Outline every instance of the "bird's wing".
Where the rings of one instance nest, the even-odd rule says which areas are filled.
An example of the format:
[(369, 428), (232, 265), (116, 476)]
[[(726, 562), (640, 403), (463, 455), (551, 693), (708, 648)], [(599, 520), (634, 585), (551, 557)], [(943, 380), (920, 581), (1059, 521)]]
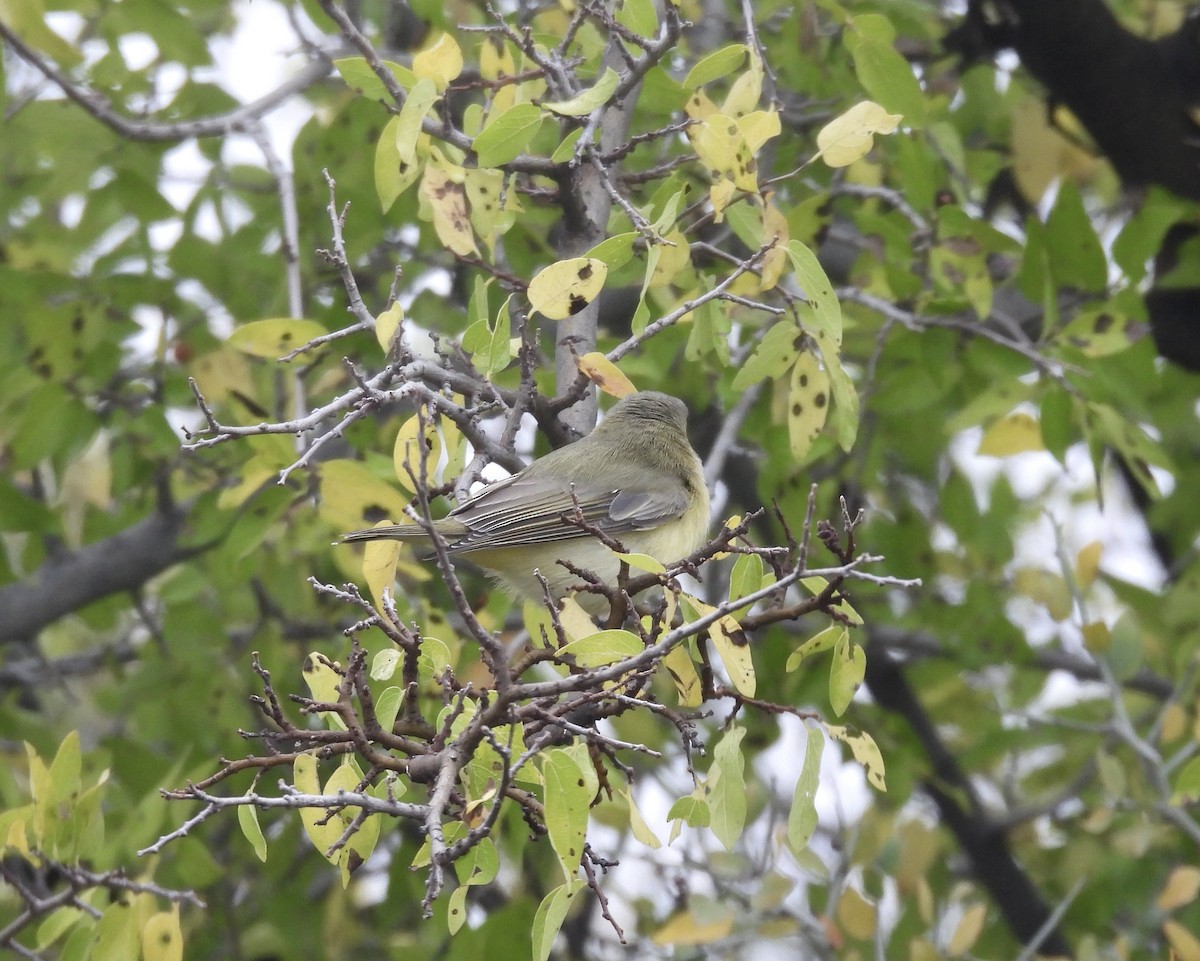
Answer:
[(658, 526), (682, 515), (688, 505), (682, 488), (675, 494), (669, 493), (680, 486), (677, 480), (654, 485), (644, 480), (636, 486), (619, 489), (584, 483), (571, 484), (558, 478), (520, 474), (492, 485), (453, 511), (451, 516), (468, 527), (470, 533), (454, 545), (459, 552), (552, 542), (587, 535), (569, 520), (577, 506), (585, 521), (614, 536)]

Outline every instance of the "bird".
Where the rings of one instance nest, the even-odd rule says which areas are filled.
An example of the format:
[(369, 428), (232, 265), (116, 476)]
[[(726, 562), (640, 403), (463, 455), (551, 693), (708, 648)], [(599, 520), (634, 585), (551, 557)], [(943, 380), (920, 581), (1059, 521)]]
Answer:
[[(513, 596), (526, 601), (545, 602), (545, 592), (534, 571), (544, 577), (551, 597), (557, 602), (583, 581), (557, 561), (568, 561), (578, 569), (593, 572), (607, 585), (616, 586), (621, 562), (603, 542), (571, 520), (574, 516), (620, 542), (627, 552), (647, 554), (666, 566), (689, 555), (705, 542), (709, 524), (709, 499), (702, 464), (687, 437), (687, 407), (678, 397), (645, 390), (623, 397), (586, 437), (543, 456), (515, 474), (490, 485), (431, 524), (452, 555), (464, 557), (480, 567)], [(343, 543), (394, 540), (430, 543), (429, 531), (419, 523), (405, 522), (345, 533)], [(600, 594), (582, 592), (577, 599), (588, 613), (603, 614), (608, 604)]]

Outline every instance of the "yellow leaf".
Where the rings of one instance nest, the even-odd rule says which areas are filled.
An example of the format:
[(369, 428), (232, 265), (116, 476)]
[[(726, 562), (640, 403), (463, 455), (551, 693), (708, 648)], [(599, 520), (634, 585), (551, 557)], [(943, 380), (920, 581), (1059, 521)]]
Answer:
[(874, 145), (874, 135), (894, 133), (903, 115), (887, 113), (885, 109), (873, 101), (864, 101), (854, 106), (827, 124), (817, 134), (818, 154), (827, 165), (834, 168), (848, 166), (866, 155)]
[(1190, 865), (1185, 865), (1174, 868), (1156, 902), (1156, 906), (1160, 911), (1169, 912), (1194, 902), (1200, 892), (1200, 868)]
[[(748, 639), (733, 616), (725, 615), (710, 625), (708, 629), (709, 636), (735, 689), (747, 696), (754, 696), (756, 689), (756, 678)], [(681, 600), (690, 611), (693, 619), (708, 616), (716, 609), (689, 595), (683, 595)]]
[(1050, 122), (1044, 102), (1036, 98), (1027, 98), (1012, 110), (1010, 134), (1014, 178), (1021, 193), (1030, 203), (1035, 204), (1040, 200), (1048, 186), (1060, 176), (1065, 176), (1072, 181), (1081, 182), (1091, 178), (1103, 164), (1103, 159), (1084, 148), (1085, 138), (1073, 138), (1063, 133), (1067, 128)]
[(461, 48), (450, 34), (443, 32), (433, 44), (414, 56), (412, 68), (415, 75), (419, 78), (427, 78), (433, 81), (438, 91), (443, 91), (462, 71), (464, 63)]
[(682, 231), (677, 228), (667, 233), (663, 238), (665, 242), (659, 246), (660, 256), (652, 271), (649, 286), (654, 287), (667, 286), (691, 261), (691, 252), (689, 243)]
[(478, 255), (479, 251), (474, 241), (464, 185), (464, 173), (461, 167), (444, 168), (431, 163), (426, 167), (421, 183), (421, 198), (427, 205), (436, 234), (445, 247), (459, 256)]
[(382, 607), (384, 590), (392, 587), (395, 579), (396, 567), (401, 545), (399, 541), (393, 540), (368, 541), (364, 546), (363, 576), (374, 598)]
[(672, 649), (662, 660), (663, 666), (670, 675), (678, 693), (680, 707), (696, 707), (702, 703), (700, 678), (689, 654), (685, 647), (681, 645)]
[(754, 154), (761, 150), (763, 144), (773, 137), (778, 137), (782, 129), (779, 120), (779, 113), (774, 110), (755, 110), (755, 112), (738, 117), (738, 130), (742, 132), (746, 144)]
[(1040, 451), (1045, 449), (1038, 421), (1032, 415), (1022, 412), (1015, 412), (994, 422), (985, 429), (977, 452), (982, 455), (1005, 457), (1032, 451)]
[(404, 317), (404, 312), (402, 306), (398, 300), (376, 318), (375, 327), (375, 333), (378, 341), (385, 354), (391, 354), (393, 350), (393, 343)]
[(232, 391), (253, 397), (254, 388), (249, 362), (243, 354), (227, 347), (223, 346), (196, 358), (188, 366), (188, 373), (196, 382), (199, 389), (210, 405), (215, 405), (225, 400)]
[(863, 767), (869, 783), (879, 791), (886, 791), (885, 772), (884, 762), (880, 750), (870, 735), (850, 726), (841, 726), (825, 725), (826, 731), (829, 736), (846, 744), (854, 757)]
[(1181, 924), (1173, 920), (1169, 920), (1163, 923), (1163, 932), (1174, 953), (1177, 961), (1200, 961), (1200, 940)]
[[(442, 455), (442, 445), (436, 427), (426, 421), (422, 432), (422, 418), (415, 414), (402, 424), (397, 434), (393, 450), (393, 463), (397, 479), (405, 490), (416, 494), (415, 480), (428, 486), (434, 481)], [(423, 475), (421, 448), (424, 444), (425, 451)]]
[(577, 313), (585, 307), (601, 292), (608, 272), (608, 265), (599, 259), (583, 257), (577, 257), (557, 262), (546, 267), (535, 276), (528, 287), (527, 296), (532, 307), (550, 320), (562, 320)]
[(577, 367), (603, 391), (611, 396), (622, 398), (638, 392), (636, 388), (626, 375), (601, 352), (590, 352), (577, 358)]
[(494, 38), (487, 37), (482, 42), (479, 53), (479, 68), (482, 79), (493, 81), (503, 76), (511, 76), (516, 73), (516, 69), (512, 54), (507, 44)]
[(686, 112), (689, 119), (701, 121), (718, 112), (716, 104), (702, 90), (696, 90), (689, 99), (685, 107)]
[(597, 633), (597, 627), (592, 619), (572, 596), (562, 602), (559, 612), (560, 622), (569, 641), (576, 641)]
[(736, 76), (722, 105), (721, 112), (732, 117), (740, 117), (752, 111), (757, 107), (762, 91), (764, 71), (762, 61), (755, 49), (751, 47), (749, 51), (749, 63), (746, 70)]
[(803, 461), (825, 425), (829, 409), (829, 377), (812, 351), (807, 350), (799, 355), (792, 370), (788, 398), (788, 426), (792, 455), (797, 461)]
[(628, 806), (631, 830), (635, 838), (640, 842), (655, 850), (661, 848), (661, 842), (645, 821), (630, 792), (625, 788), (619, 792), (625, 800)]
[(846, 887), (839, 900), (836, 911), (838, 924), (845, 933), (856, 940), (866, 940), (873, 937), (876, 925), (876, 906), (869, 902), (853, 887)]
[(331, 526), (342, 532), (367, 527), (386, 517), (396, 520), (403, 517), (408, 501), (400, 492), (377, 476), (364, 463), (348, 460), (330, 460), (318, 467), (321, 495), (320, 514)]
[(750, 192), (757, 191), (757, 163), (736, 119), (719, 112), (710, 115), (700, 122), (688, 128), (687, 134), (715, 185), (728, 179), (736, 188)]
[(976, 903), (966, 909), (949, 940), (947, 947), (949, 955), (956, 956), (965, 954), (971, 950), (982, 931), (987, 915), (987, 908), (985, 904)]
[(657, 945), (679, 945), (684, 946), (709, 944), (725, 938), (733, 931), (734, 917), (732, 910), (727, 909), (714, 918), (702, 921), (689, 911), (680, 912), (674, 915), (651, 935), (651, 940)]
[(178, 903), (171, 910), (156, 913), (147, 919), (142, 929), (142, 958), (146, 961), (183, 961), (183, 937), (181, 929)]
[(1103, 543), (1099, 541), (1093, 541), (1079, 551), (1076, 560), (1076, 578), (1081, 588), (1086, 589), (1094, 583), (1098, 572), (1098, 568), (1103, 549)]
[(315, 321), (289, 318), (272, 318), (241, 325), (231, 333), (227, 341), (230, 346), (246, 354), (266, 359), (276, 359), (326, 333), (326, 328)]

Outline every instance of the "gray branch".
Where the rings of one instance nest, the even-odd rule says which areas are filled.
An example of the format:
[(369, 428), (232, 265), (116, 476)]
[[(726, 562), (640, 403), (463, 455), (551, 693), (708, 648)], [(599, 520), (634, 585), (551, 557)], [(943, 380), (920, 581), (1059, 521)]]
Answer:
[(52, 557), (27, 579), (0, 587), (0, 645), (32, 638), (42, 629), (62, 617), (113, 593), (135, 590), (167, 568), (204, 550), (208, 545), (199, 546), (180, 543), (187, 512), (181, 506), (152, 514), (118, 534), (76, 550)]

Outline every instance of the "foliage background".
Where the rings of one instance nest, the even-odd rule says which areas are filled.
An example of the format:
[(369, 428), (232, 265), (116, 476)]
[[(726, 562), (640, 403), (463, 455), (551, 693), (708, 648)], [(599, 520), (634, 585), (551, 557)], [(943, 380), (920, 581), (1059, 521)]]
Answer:
[[(1041, 88), (1020, 69), (961, 68), (940, 42), (959, 14), (930, 1), (682, 4), (689, 27), (636, 91), (607, 148), (684, 120), (687, 70), (726, 43), (759, 43), (767, 69), (759, 103), (778, 107), (782, 130), (758, 151), (756, 177), (792, 238), (817, 250), (843, 305), (841, 357), (862, 401), (856, 441), (844, 452), (831, 429), (806, 446), (787, 410), (795, 357), (785, 350), (765, 369), (746, 362), (780, 310), (813, 316), (780, 290), (752, 284), (641, 343), (617, 364), (639, 387), (665, 389), (688, 400), (701, 452), (737, 437), (721, 459), (721, 518), (771, 503), (799, 529), (815, 481), (819, 516), (838, 517), (837, 496), (869, 509), (857, 543), (921, 589), (856, 585), (869, 687), (846, 717), (875, 738), (887, 763), (887, 792), (868, 789), (857, 764), (828, 745), (818, 801), (822, 821), (807, 851), (791, 853), (782, 836), (810, 724), (741, 705), (748, 828), (730, 852), (701, 829), (656, 852), (632, 841), (623, 817), (598, 808), (591, 842), (622, 861), (601, 882), (631, 946), (621, 947), (593, 899), (566, 918), (559, 956), (1017, 957), (1030, 941), (1081, 958), (1200, 956), (1200, 893), (1195, 665), (1199, 632), (1196, 377), (1160, 360), (1146, 331), (1147, 266), (1171, 225), (1195, 222), (1195, 207), (1155, 188), (1129, 197), (1105, 164), (1045, 124)], [(373, 330), (363, 329), (281, 367), (273, 344), (229, 344), (229, 331), (268, 318), (302, 317), (331, 333), (351, 323), (329, 208), (349, 205), (342, 236), (367, 316), (382, 314), (397, 293), (412, 324), (451, 340), (485, 315), (494, 330), (503, 286), (632, 227), (619, 203), (597, 237), (572, 222), (578, 180), (539, 178), (565, 131), (548, 119), (509, 167), (521, 206), (496, 247), (452, 254), (415, 185), (381, 209), (375, 151), (390, 115), (382, 85), (357, 95), (330, 62), (362, 54), (331, 1), (273, 5), (294, 49), (282, 90), (247, 107), (223, 87), (213, 60), (249, 7), (218, 1), (0, 1), (5, 40), (0, 243), (0, 645), (4, 886), (0, 891), (0, 942), (40, 957), (172, 957), (178, 917), (189, 958), (470, 957), (525, 952), (537, 905), (554, 884), (554, 855), (515, 821), (502, 833), (500, 879), (474, 893), (467, 927), (450, 937), (444, 897), (422, 921), (417, 832), (389, 825), (377, 856), (345, 888), (290, 812), (264, 813), (265, 862), (227, 811), (149, 856), (136, 855), (196, 810), (159, 796), (248, 753), (239, 731), (263, 728), (252, 650), (284, 691), (303, 691), (300, 665), (310, 649), (343, 658), (354, 613), (308, 585), (359, 579), (358, 563), (330, 539), (361, 522), (377, 488), (304, 468), (271, 483), (303, 450), (284, 433), (182, 451), (181, 427), (202, 428), (190, 376), (224, 423), (286, 422), (354, 388), (343, 355), (370, 373), (385, 363)], [(604, 162), (622, 196), (654, 220), (674, 186), (691, 184), (688, 206), (667, 224), (691, 257), (648, 296), (654, 317), (714, 288), (765, 239), (756, 201), (742, 197), (722, 223), (706, 213), (708, 177), (677, 130)], [(356, 3), (344, 11), (366, 42), (402, 64), (440, 30), (454, 35), (473, 71), (495, 20), (481, 4)], [(833, 720), (827, 655), (786, 671), (788, 656), (829, 619), (766, 626), (751, 636), (760, 699)], [(811, 162), (822, 125), (868, 97), (904, 117), (902, 129), (848, 169)], [(671, 730), (641, 719), (619, 735), (667, 753), (659, 763), (632, 757), (637, 791), (661, 836), (666, 806), (693, 788)], [(408, 410), (380, 410), (355, 421), (325, 449), (391, 479), (387, 453)], [(639, 255), (597, 303), (601, 351), (625, 340), (647, 262)], [(563, 328), (544, 324), (536, 380), (543, 398), (565, 391), (574, 368), (555, 342)], [(1112, 2), (1128, 29), (1161, 36), (1181, 23), (1181, 3)], [(554, 4), (504, 9), (505, 20), (560, 39), (572, 17)], [(309, 112), (289, 152), (277, 149), (262, 124), (282, 102)], [(575, 38), (582, 76), (596, 79), (605, 41), (593, 21)], [(427, 629), (453, 635), (435, 579), (419, 587)], [(440, 121), (460, 125), (493, 90), (466, 89)], [(718, 103), (748, 70), (746, 56), (703, 86)], [(712, 750), (734, 703), (722, 700), (702, 730)], [(105, 920), (55, 907), (66, 888)], [(765, 544), (786, 537), (769, 513), (754, 534)], [(492, 596), (484, 621), (502, 625), (508, 603)], [(30, 867), (27, 830), (53, 866)], [(472, 314), (477, 280), (499, 279)], [(496, 341), (476, 328), (475, 361)], [(31, 790), (47, 819), (29, 826)], [(121, 894), (118, 867), (142, 886)], [(515, 389), (513, 367), (493, 380)]]

